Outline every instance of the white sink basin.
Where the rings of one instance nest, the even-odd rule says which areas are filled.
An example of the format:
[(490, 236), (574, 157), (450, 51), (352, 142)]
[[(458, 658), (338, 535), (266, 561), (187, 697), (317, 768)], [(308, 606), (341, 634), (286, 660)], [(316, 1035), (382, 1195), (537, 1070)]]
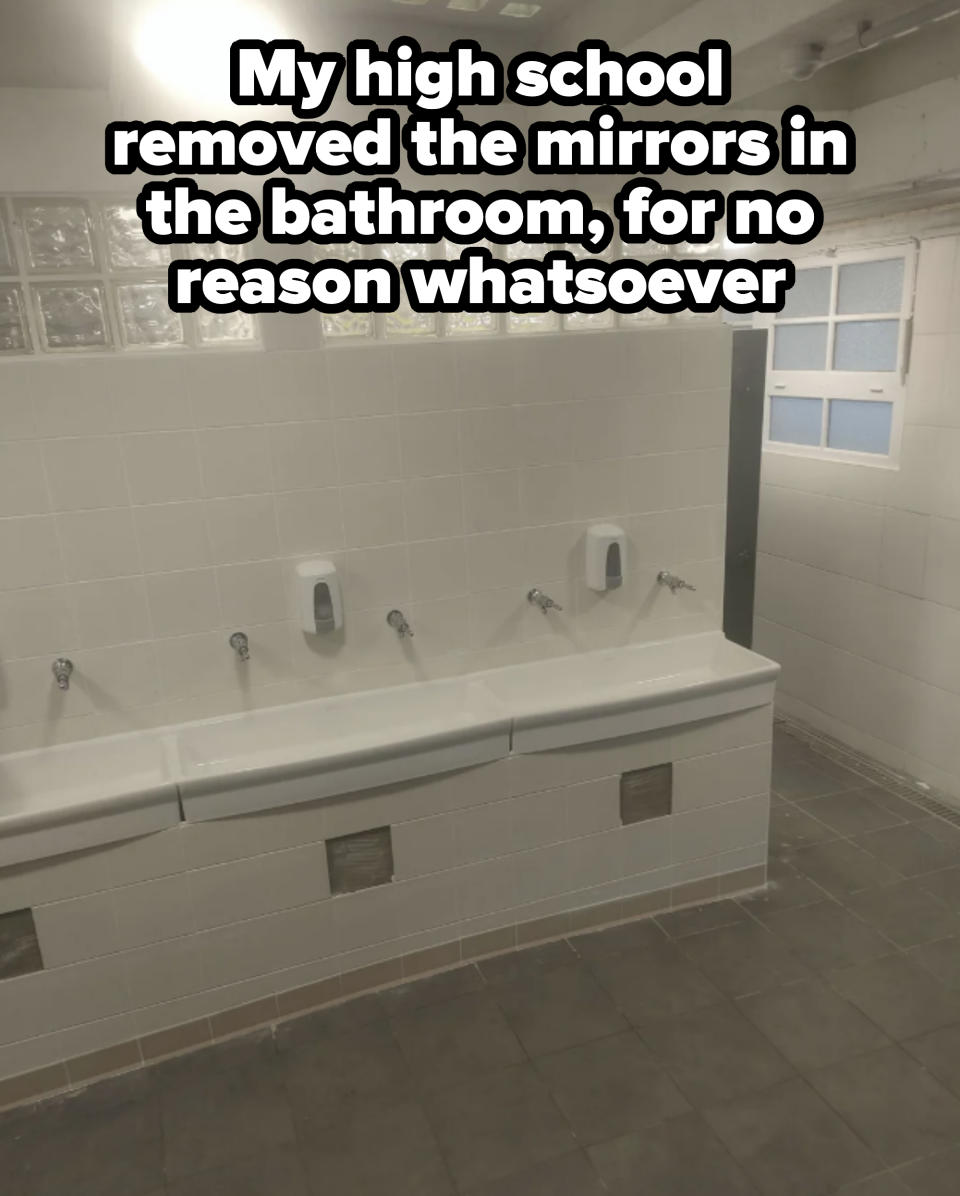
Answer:
[(626, 646), (505, 668), (476, 675), (513, 715), (513, 751), (530, 752), (650, 731), (677, 723), (712, 717), (770, 703), (781, 666), (726, 640), (718, 631), (664, 641)]
[(485, 687), (468, 677), (356, 693), (257, 711), (185, 726), (176, 732), (181, 768), (181, 791), (187, 820), (210, 819), (345, 793), (485, 763), (509, 755), (510, 718)]
[(155, 734), (128, 734), (8, 755), (0, 757), (0, 867), (146, 834), (178, 824), (180, 817), (176, 782), (169, 769), (164, 741)]

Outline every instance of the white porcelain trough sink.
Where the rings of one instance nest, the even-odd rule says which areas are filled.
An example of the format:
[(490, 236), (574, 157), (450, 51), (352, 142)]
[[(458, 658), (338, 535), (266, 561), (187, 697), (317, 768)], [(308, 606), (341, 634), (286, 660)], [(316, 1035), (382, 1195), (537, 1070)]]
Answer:
[(134, 733), (0, 756), (0, 867), (139, 836), (179, 824), (180, 818), (177, 788), (169, 766), (165, 743), (159, 735)]
[(513, 722), (513, 752), (532, 752), (634, 734), (747, 709), (771, 702), (780, 665), (726, 640), (721, 632), (711, 632), (659, 642), (626, 646), (504, 668), (476, 675), (510, 712)]
[(468, 677), (355, 693), (251, 712), (190, 725), (177, 729), (183, 806), (187, 820), (202, 820), (267, 809), (424, 777), (492, 761), (509, 755), (510, 718), (485, 687)]

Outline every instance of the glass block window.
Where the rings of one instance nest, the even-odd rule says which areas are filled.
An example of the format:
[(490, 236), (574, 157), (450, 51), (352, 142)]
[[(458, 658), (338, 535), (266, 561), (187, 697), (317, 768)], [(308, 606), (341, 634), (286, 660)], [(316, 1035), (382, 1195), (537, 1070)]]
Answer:
[(124, 344), (134, 346), (162, 346), (183, 345), (185, 341), (183, 322), (179, 314), (171, 311), (166, 302), (166, 286), (161, 282), (142, 283), (128, 282), (118, 284), (116, 290), (121, 332)]
[(890, 465), (896, 463), (902, 421), (915, 265), (915, 248), (905, 245), (865, 252), (837, 253), (830, 259), (798, 265), (796, 286), (789, 292), (783, 311), (770, 320), (765, 447), (771, 450)]
[[(254, 345), (259, 340), (256, 319), (246, 315), (179, 314), (171, 311), (166, 300), (166, 268), (173, 255), (170, 247), (155, 245), (143, 235), (133, 199), (64, 196), (0, 198), (0, 354), (173, 350)], [(204, 256), (241, 260), (245, 246), (205, 246)]]
[(36, 307), (36, 313), (43, 345), (52, 350), (65, 349), (97, 349), (106, 347), (109, 342), (103, 287), (95, 282), (57, 284), (39, 283), (32, 289)]
[[(419, 337), (436, 335), (438, 328), (438, 315), (431, 313), (416, 313), (401, 292), (401, 300), (397, 311), (384, 315), (384, 333), (389, 337)], [(406, 244), (376, 246), (380, 256), (389, 261), (399, 268), (406, 261), (430, 259), (436, 256), (435, 247), (428, 245)]]
[(27, 321), (24, 306), (22, 289), (18, 284), (0, 283), (0, 353), (22, 353), (30, 351), (30, 344)]

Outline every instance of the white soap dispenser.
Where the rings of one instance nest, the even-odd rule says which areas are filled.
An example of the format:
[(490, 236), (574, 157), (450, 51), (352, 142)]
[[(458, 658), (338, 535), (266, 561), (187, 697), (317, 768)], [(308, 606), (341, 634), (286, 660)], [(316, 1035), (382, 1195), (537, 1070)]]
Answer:
[(296, 565), (297, 601), (301, 629), (307, 634), (316, 635), (341, 629), (343, 622), (343, 608), (341, 587), (335, 564), (326, 560), (309, 560)]
[(586, 534), (586, 581), (589, 588), (597, 592), (603, 592), (618, 588), (622, 585), (626, 562), (626, 535), (621, 527), (611, 524), (598, 524), (589, 528)]

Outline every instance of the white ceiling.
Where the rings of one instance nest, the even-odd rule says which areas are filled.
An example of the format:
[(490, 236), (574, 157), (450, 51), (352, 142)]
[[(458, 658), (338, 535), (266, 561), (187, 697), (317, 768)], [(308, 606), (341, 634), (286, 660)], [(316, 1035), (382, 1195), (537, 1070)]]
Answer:
[[(829, 46), (852, 36), (861, 21), (879, 22), (922, 6), (924, 0), (539, 0), (541, 11), (526, 21), (500, 15), (505, 0), (489, 0), (479, 12), (450, 9), (447, 0), (405, 5), (394, 0), (268, 0), (271, 11), (307, 45), (330, 47), (359, 34), (385, 41), (401, 32), (414, 33), (426, 46), (438, 47), (454, 36), (474, 36), (502, 55), (521, 48), (571, 47), (584, 37), (602, 38), (619, 49), (636, 50), (645, 47), (668, 51), (692, 45), (707, 37), (727, 37), (734, 49), (734, 100), (744, 107), (767, 110), (800, 101), (820, 110), (854, 108), (960, 73), (960, 18), (956, 17), (820, 71), (812, 80), (795, 84), (783, 71), (784, 54), (791, 48), (814, 42)], [(0, 0), (0, 86), (107, 88), (110, 84), (112, 41), (145, 0)], [(115, 56), (126, 56), (126, 37), (117, 35)], [(128, 63), (114, 61), (121, 74)]]

